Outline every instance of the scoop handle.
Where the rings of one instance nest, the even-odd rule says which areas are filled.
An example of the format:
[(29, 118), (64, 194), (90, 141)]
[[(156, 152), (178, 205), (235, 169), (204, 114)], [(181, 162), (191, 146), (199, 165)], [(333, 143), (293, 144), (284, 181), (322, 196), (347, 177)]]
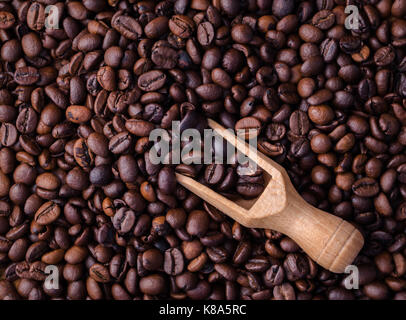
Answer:
[(269, 216), (268, 227), (278, 231), (287, 235), (295, 241), (316, 263), (333, 272), (338, 273), (342, 273), (348, 265), (350, 265), (363, 247), (364, 241), (363, 237), (359, 231), (351, 224), (338, 217), (318, 209), (312, 206), (299, 196), (292, 186), (288, 191), (288, 203), (283, 211), (277, 214)]

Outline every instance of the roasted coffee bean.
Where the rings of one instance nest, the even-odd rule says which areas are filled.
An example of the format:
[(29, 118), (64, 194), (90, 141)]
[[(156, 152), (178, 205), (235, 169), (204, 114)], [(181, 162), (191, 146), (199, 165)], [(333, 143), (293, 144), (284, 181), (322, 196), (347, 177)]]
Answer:
[(173, 15), (169, 21), (169, 29), (170, 29), (172, 33), (181, 38), (188, 39), (193, 33), (195, 29), (195, 25), (194, 21), (187, 16), (183, 15)]
[(204, 236), (207, 231), (209, 222), (209, 218), (206, 212), (201, 210), (195, 210), (190, 213), (187, 220), (186, 225), (186, 229), (189, 234), (192, 235), (200, 237)]
[(16, 82), (17, 83), (21, 85), (31, 85), (37, 82), (40, 78), (40, 74), (36, 68), (27, 66), (29, 67), (21, 67), (17, 69), (16, 70), (14, 74), (14, 78)]
[(178, 52), (173, 48), (172, 48), (168, 42), (161, 40), (160, 40), (153, 45), (151, 55), (151, 59), (154, 64), (161, 68), (166, 69), (171, 69), (175, 67), (177, 65), (178, 61)]
[(370, 178), (363, 178), (358, 180), (353, 184), (352, 189), (355, 194), (361, 197), (371, 197), (376, 195), (379, 191), (379, 186), (377, 182), (374, 179)]
[(23, 109), (22, 109), (17, 118), (16, 123), (16, 127), (18, 131), (24, 134), (27, 133), (32, 133), (35, 129), (37, 125), (38, 121), (38, 117), (36, 113), (32, 108), (28, 107)]
[(26, 34), (22, 37), (21, 42), (22, 49), (26, 56), (33, 58), (39, 55), (42, 49), (42, 44), (40, 39), (36, 33), (31, 32)]
[(96, 263), (92, 265), (89, 270), (89, 274), (91, 278), (100, 283), (108, 283), (110, 280), (110, 275), (108, 269), (104, 266), (100, 264)]
[(363, 290), (365, 294), (365, 295), (374, 300), (383, 300), (387, 298), (388, 294), (388, 287), (384, 283), (375, 281), (364, 286)]
[(388, 46), (387, 47), (383, 47), (377, 50), (374, 56), (374, 61), (377, 66), (381, 66), (380, 67), (389, 65), (395, 58), (395, 54), (392, 48)]
[(264, 281), (267, 286), (272, 287), (281, 285), (284, 279), (285, 275), (285, 273), (283, 267), (279, 265), (273, 265), (272, 267), (267, 270), (264, 276)]
[(202, 99), (212, 101), (217, 100), (221, 98), (223, 94), (223, 90), (222, 89), (219, 85), (210, 83), (211, 84), (205, 84), (201, 85), (196, 88), (196, 92)]
[(291, 284), (286, 282), (281, 285), (275, 286), (273, 289), (273, 294), (276, 300), (295, 300), (296, 296), (295, 297), (295, 292)]
[(144, 31), (147, 37), (150, 38), (158, 38), (163, 34), (167, 33), (168, 28), (170, 23), (168, 18), (164, 16), (160, 16), (152, 20), (145, 26)]
[(176, 178), (175, 173), (173, 169), (169, 167), (165, 167), (160, 170), (160, 171), (158, 175), (158, 186), (161, 191), (166, 194), (172, 194), (176, 187)]
[(166, 285), (164, 277), (159, 274), (152, 274), (142, 278), (141, 279), (139, 284), (141, 292), (146, 293), (144, 294), (155, 295), (162, 294), (165, 290)]
[(88, 122), (91, 118), (91, 111), (87, 108), (84, 106), (74, 105), (70, 105), (66, 110), (66, 119), (70, 121), (78, 124)]
[(44, 241), (39, 241), (34, 243), (27, 249), (25, 257), (26, 261), (30, 263), (37, 260), (46, 252), (48, 248), (48, 244)]
[(335, 21), (335, 16), (333, 12), (329, 10), (321, 10), (314, 15), (312, 19), (312, 24), (318, 28), (324, 30), (328, 29), (334, 25)]
[(128, 149), (132, 142), (132, 138), (128, 132), (124, 131), (120, 133), (111, 138), (108, 148), (114, 154), (118, 154), (122, 153)]
[(0, 11), (0, 29), (7, 29), (13, 26), (16, 21), (16, 20), (12, 13), (5, 11)]
[(13, 124), (7, 123), (3, 123), (0, 128), (0, 139), (1, 144), (5, 147), (10, 147), (16, 143), (18, 138), (18, 133), (16, 128)]
[[(123, 182), (134, 182), (136, 179), (138, 175), (138, 169), (136, 161), (131, 155), (124, 155), (119, 158), (117, 162), (117, 166), (120, 176), (120, 177)], [(143, 189), (141, 187), (141, 194)]]
[(97, 73), (97, 80), (99, 84), (100, 84), (102, 88), (108, 91), (114, 91), (116, 88), (116, 80), (114, 71), (110, 66), (106, 66), (100, 68)]
[(49, 202), (44, 203), (37, 211), (34, 218), (36, 223), (40, 225), (46, 225), (50, 224), (56, 220), (57, 220), (61, 212), (61, 210), (59, 206), (55, 203), (51, 201), (47, 201)]
[(76, 264), (80, 263), (84, 261), (88, 255), (88, 252), (86, 248), (78, 246), (73, 246), (67, 250), (65, 254), (64, 258), (68, 263), (72, 264)]
[(288, 254), (285, 259), (283, 266), (285, 270), (287, 278), (291, 281), (295, 281), (302, 278), (303, 277), (308, 273), (309, 269), (309, 267), (308, 262), (306, 258), (299, 254)]
[(75, 159), (75, 160), (81, 167), (86, 169), (91, 167), (94, 161), (94, 157), (93, 153), (89, 150), (89, 147), (85, 140), (81, 138), (78, 138), (74, 144), (73, 149), (73, 155)]
[(293, 133), (297, 135), (306, 135), (310, 128), (309, 117), (302, 111), (294, 111), (290, 117), (289, 121), (290, 127)]
[(165, 251), (164, 268), (165, 272), (170, 275), (174, 276), (178, 275), (182, 273), (184, 269), (184, 260), (182, 252), (178, 249), (176, 248), (172, 248)]
[(100, 165), (95, 167), (90, 171), (89, 176), (89, 181), (94, 185), (99, 187), (108, 185), (112, 180), (113, 179), (113, 175), (111, 172), (111, 168), (107, 165)]
[(215, 35), (214, 29), (212, 24), (210, 22), (206, 21), (198, 25), (197, 32), (197, 39), (199, 43), (203, 46), (207, 46), (211, 44), (214, 39)]
[(142, 120), (135, 119), (131, 119), (127, 121), (126, 120), (125, 126), (128, 131), (133, 134), (140, 137), (148, 137), (150, 133), (155, 127), (152, 123)]
[(315, 106), (310, 106), (308, 110), (308, 115), (311, 121), (319, 125), (323, 125), (327, 124), (334, 119), (334, 114), (332, 109), (327, 105), (319, 105)]
[(112, 20), (111, 23), (112, 27), (122, 34), (125, 38), (132, 40), (136, 40), (141, 36), (143, 31), (141, 26), (137, 21), (137, 20), (129, 16), (121, 15), (115, 15)]
[(222, 180), (224, 173), (224, 166), (223, 166), (220, 164), (210, 164), (212, 165), (207, 166), (205, 173), (205, 179), (209, 184), (213, 184), (213, 185), (218, 183)]
[(166, 75), (162, 72), (158, 70), (152, 70), (141, 75), (138, 79), (138, 86), (141, 90), (146, 91), (155, 91), (161, 88), (164, 84), (166, 80)]
[(123, 233), (123, 234), (129, 232), (132, 228), (135, 222), (135, 215), (134, 211), (124, 207), (121, 207), (116, 213), (113, 218), (113, 224), (115, 228), (118, 232)]

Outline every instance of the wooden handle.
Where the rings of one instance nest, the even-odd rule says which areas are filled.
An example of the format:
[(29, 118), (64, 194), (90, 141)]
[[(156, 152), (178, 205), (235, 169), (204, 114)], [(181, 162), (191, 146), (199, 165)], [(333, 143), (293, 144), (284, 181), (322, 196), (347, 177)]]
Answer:
[(342, 274), (347, 266), (351, 264), (363, 246), (364, 240), (360, 232), (354, 226), (340, 218), (311, 206), (296, 193), (296, 191), (289, 188), (288, 204), (283, 211), (275, 215), (269, 216), (267, 227), (278, 231), (287, 235), (295, 241), (316, 263), (333, 272)]

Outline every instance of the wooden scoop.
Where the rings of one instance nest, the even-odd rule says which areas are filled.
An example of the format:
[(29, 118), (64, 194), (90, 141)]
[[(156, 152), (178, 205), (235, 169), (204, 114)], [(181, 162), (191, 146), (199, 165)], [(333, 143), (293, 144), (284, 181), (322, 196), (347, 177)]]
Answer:
[(295, 190), (285, 169), (278, 164), (214, 121), (209, 118), (208, 123), (211, 128), (259, 166), (263, 169), (267, 185), (262, 193), (258, 198), (251, 200), (240, 199), (236, 201), (232, 201), (219, 194), (189, 177), (176, 173), (177, 181), (186, 188), (213, 206), (231, 217), (242, 225), (251, 228), (262, 228), (275, 230), (288, 236), (294, 240), (316, 263), (333, 272), (338, 273), (343, 273), (347, 265), (351, 264), (363, 246), (364, 241), (362, 235), (354, 226), (340, 218), (313, 207), (304, 200)]

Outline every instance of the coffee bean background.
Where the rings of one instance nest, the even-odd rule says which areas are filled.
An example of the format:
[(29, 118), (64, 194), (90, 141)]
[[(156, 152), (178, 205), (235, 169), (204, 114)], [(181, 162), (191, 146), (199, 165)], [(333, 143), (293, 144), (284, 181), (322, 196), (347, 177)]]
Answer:
[[(297, 300), (322, 299), (406, 299), (406, 2), (402, 0), (243, 0), (170, 0), (166, 1), (106, 0), (61, 1), (54, 0), (26, 1), (0, 1), (0, 299), (255, 299)], [(203, 132), (209, 116), (229, 129), (253, 129), (258, 138), (258, 149), (285, 167), (298, 191), (309, 203), (355, 224), (365, 236), (365, 246), (355, 262), (359, 269), (359, 289), (349, 290), (344, 287), (345, 276), (326, 271), (309, 259), (291, 239), (271, 230), (247, 229), (176, 184), (175, 171), (195, 178), (230, 198), (258, 196), (263, 190), (264, 178), (260, 169), (248, 175), (242, 175), (242, 165), (154, 165), (148, 157), (149, 133), (156, 128), (164, 128), (170, 135), (172, 121), (179, 120), (181, 131), (193, 127)], [(359, 29), (345, 29), (345, 5), (356, 5), (359, 9)], [(56, 265), (59, 271), (60, 288), (52, 289), (44, 285), (46, 265)], [(56, 14), (49, 16), (48, 4)]]

